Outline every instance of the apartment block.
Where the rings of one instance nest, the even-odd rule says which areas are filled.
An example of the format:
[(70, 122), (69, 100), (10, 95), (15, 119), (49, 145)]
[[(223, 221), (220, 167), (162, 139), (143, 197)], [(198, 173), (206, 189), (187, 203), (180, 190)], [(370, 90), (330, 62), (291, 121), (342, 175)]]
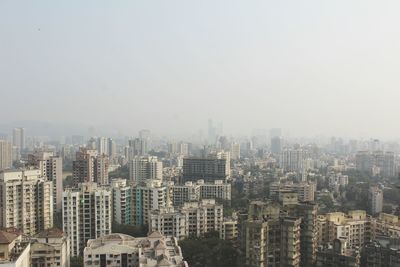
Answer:
[(12, 144), (9, 142), (5, 140), (0, 140), (0, 171), (12, 168), (13, 155), (11, 154), (13, 153)]
[(49, 181), (53, 181), (53, 196), (54, 210), (61, 211), (62, 207), (63, 180), (63, 172), (62, 167), (63, 169), (62, 158), (59, 156), (55, 156), (54, 152), (46, 151), (36, 151), (36, 152), (28, 156), (28, 162), (42, 171), (43, 176)]
[(113, 196), (113, 220), (119, 224), (125, 224), (130, 225), (132, 222), (132, 187), (128, 185), (126, 179), (114, 179), (111, 181), (111, 185)]
[(167, 203), (167, 187), (162, 184), (161, 180), (147, 180), (144, 184), (136, 185), (132, 186), (132, 208), (131, 212), (132, 216), (132, 225), (148, 225), (150, 222), (150, 211), (157, 210), (161, 208), (166, 207)]
[(53, 183), (45, 179), (40, 169), (30, 169), (29, 170), (13, 171), (4, 171), (0, 173), (0, 194), (1, 199), (0, 206), (1, 212), (0, 221), (0, 225), (7, 228), (12, 227), (22, 230), (24, 234), (33, 236), (39, 232), (53, 227)]
[(171, 195), (170, 199), (171, 199), (174, 206), (182, 206), (186, 202), (195, 201), (199, 201), (202, 199), (210, 199), (231, 200), (231, 184), (227, 183), (222, 180), (216, 180), (213, 182), (206, 183), (203, 179), (195, 181), (197, 182), (188, 181), (183, 185), (176, 185), (172, 183), (169, 184), (169, 191)]
[(79, 184), (78, 188), (72, 189), (66, 189), (63, 194), (63, 230), (69, 239), (71, 256), (81, 256), (86, 243), (90, 239), (97, 238), (111, 233), (112, 213), (112, 191), (107, 187), (102, 187), (97, 185), (96, 183), (91, 182)]
[(163, 176), (163, 167), (162, 162), (157, 159), (157, 157), (150, 156), (142, 157), (137, 156), (129, 161), (129, 178), (132, 183), (144, 183), (148, 180), (162, 180)]

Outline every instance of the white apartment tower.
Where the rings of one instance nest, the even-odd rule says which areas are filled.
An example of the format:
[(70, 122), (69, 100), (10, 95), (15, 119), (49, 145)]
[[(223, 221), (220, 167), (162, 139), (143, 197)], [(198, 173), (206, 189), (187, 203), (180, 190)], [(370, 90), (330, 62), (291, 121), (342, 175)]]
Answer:
[(111, 186), (113, 194), (113, 220), (119, 224), (125, 224), (130, 225), (132, 220), (131, 214), (132, 200), (132, 190), (131, 186), (127, 185), (127, 181), (124, 179), (113, 179), (111, 182)]
[(162, 162), (157, 159), (157, 157), (150, 156), (146, 157), (134, 157), (129, 163), (129, 171), (130, 181), (133, 183), (142, 183), (148, 180), (162, 180), (162, 173), (163, 167)]
[(12, 144), (9, 142), (5, 140), (0, 140), (0, 171), (3, 170), (10, 169), (12, 166), (12, 158), (13, 160), (12, 153)]
[(70, 250), (71, 256), (78, 256), (82, 254), (88, 240), (91, 239), (98, 238), (111, 233), (112, 213), (112, 193), (110, 189), (105, 187), (100, 187), (95, 183), (81, 183), (78, 189), (68, 189), (63, 192), (63, 230), (68, 236), (70, 240)]
[(382, 212), (383, 204), (383, 191), (378, 187), (371, 187), (369, 191), (369, 196), (371, 213), (373, 214), (377, 214), (381, 212)]
[(304, 157), (304, 153), (302, 149), (286, 149), (281, 152), (280, 159), (280, 166), (283, 170), (285, 172), (302, 172), (303, 170)]
[(205, 199), (199, 202), (188, 202), (184, 204), (180, 211), (185, 217), (186, 225), (186, 231), (185, 235), (189, 237), (190, 236), (198, 237), (202, 236), (206, 233), (212, 231), (221, 231), (222, 227), (223, 217), (223, 205), (217, 204), (214, 199)]
[(5, 171), (0, 174), (0, 191), (1, 197), (0, 208), (1, 212), (0, 221), (0, 225), (5, 228), (12, 227), (20, 229), (27, 235), (34, 235), (41, 231), (51, 228), (53, 225), (53, 185), (51, 181), (47, 181), (42, 174), (41, 170), (35, 169), (20, 171)]
[(54, 198), (53, 202), (56, 210), (61, 212), (62, 206), (63, 180), (62, 159), (60, 156), (55, 156), (53, 152), (38, 151), (31, 155), (29, 155), (29, 159), (30, 163), (41, 170), (44, 177), (49, 181), (53, 181), (53, 198)]
[(13, 131), (13, 146), (17, 147), (20, 150), (24, 150), (25, 148), (25, 128), (14, 128)]

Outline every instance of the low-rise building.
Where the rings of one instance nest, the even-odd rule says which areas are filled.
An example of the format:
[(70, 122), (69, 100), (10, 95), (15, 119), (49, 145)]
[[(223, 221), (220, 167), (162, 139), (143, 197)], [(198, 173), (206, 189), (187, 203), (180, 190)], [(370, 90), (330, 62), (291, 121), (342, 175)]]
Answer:
[(30, 244), (29, 240), (25, 239), (22, 234), (22, 232), (14, 228), (9, 228), (0, 230), (0, 267), (31, 267), (30, 258)]
[(312, 182), (306, 182), (296, 183), (290, 182), (282, 183), (276, 182), (270, 184), (270, 197), (273, 198), (279, 198), (279, 196), (280, 192), (285, 191), (292, 191), (296, 193), (297, 193), (299, 202), (300, 201), (314, 201), (315, 198), (316, 184)]
[(348, 249), (347, 244), (346, 238), (340, 238), (333, 241), (333, 246), (317, 251), (316, 266), (317, 267), (337, 266), (344, 267), (360, 267), (360, 254), (358, 249)]
[(54, 267), (58, 266), (65, 267), (70, 267), (70, 246), (68, 237), (59, 229), (53, 228), (44, 231), (40, 233), (31, 239), (31, 266), (34, 267)]
[(373, 267), (400, 266), (400, 238), (390, 238), (381, 236), (370, 242), (366, 243), (361, 252), (361, 267)]
[(182, 249), (178, 246), (177, 239), (166, 237), (157, 232), (154, 232), (147, 237), (137, 238), (127, 235), (115, 233), (98, 238), (89, 240), (85, 249), (84, 250), (84, 266), (87, 267), (105, 266), (114, 267), (124, 266), (131, 267), (142, 267), (146, 266), (151, 267), (161, 266), (180, 267), (184, 267), (188, 266), (187, 262), (183, 260)]

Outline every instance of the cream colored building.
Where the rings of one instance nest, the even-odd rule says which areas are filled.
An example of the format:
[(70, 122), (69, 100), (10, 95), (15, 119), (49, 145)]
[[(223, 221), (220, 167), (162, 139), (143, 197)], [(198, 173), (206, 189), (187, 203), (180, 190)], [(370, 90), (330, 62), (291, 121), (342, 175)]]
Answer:
[(31, 164), (32, 164), (41, 170), (44, 177), (49, 181), (53, 181), (53, 198), (54, 210), (61, 211), (62, 207), (63, 180), (62, 159), (60, 156), (56, 156), (53, 152), (45, 151), (38, 151), (33, 154), (29, 156), (29, 160)]
[(53, 227), (53, 183), (44, 178), (41, 170), (37, 169), (31, 169), (20, 171), (3, 171), (0, 175), (0, 190), (2, 198), (0, 204), (1, 213), (0, 218), (0, 225), (7, 228), (12, 227), (20, 229), (27, 235), (34, 235), (41, 231)]
[(29, 241), (23, 238), (22, 233), (17, 230), (13, 228), (6, 229), (0, 230), (0, 267), (31, 267), (30, 256), (30, 249), (31, 247)]
[(70, 246), (68, 237), (59, 229), (53, 228), (44, 231), (40, 233), (31, 239), (31, 266), (34, 267), (55, 267), (59, 266), (64, 267), (70, 267)]
[(188, 181), (183, 185), (176, 185), (172, 182), (169, 183), (169, 188), (170, 198), (174, 206), (182, 206), (184, 203), (194, 201), (199, 201), (203, 199), (212, 199), (231, 200), (231, 184), (226, 182), (222, 180), (214, 180), (216, 181), (206, 183), (202, 178), (196, 182)]
[(202, 236), (206, 233), (212, 231), (221, 231), (222, 227), (223, 217), (223, 205), (217, 204), (214, 199), (205, 199), (198, 202), (188, 202), (184, 204), (180, 211), (185, 217), (186, 223), (186, 236), (195, 236), (197, 237)]
[(84, 250), (84, 266), (87, 267), (105, 266), (114, 267), (124, 266), (131, 267), (154, 267), (158, 266), (181, 267), (187, 267), (188, 265), (186, 261), (184, 261), (181, 249), (178, 245), (177, 239), (166, 237), (157, 232), (154, 232), (147, 237), (136, 238), (128, 235), (120, 234), (116, 233), (104, 236), (100, 238), (89, 240), (85, 249)]
[(3, 170), (10, 169), (12, 166), (12, 162), (13, 158), (12, 153), (13, 149), (12, 148), (12, 144), (9, 142), (5, 140), (0, 140), (0, 171)]
[(365, 211), (359, 210), (353, 210), (355, 211), (350, 211), (346, 214), (341, 212), (337, 212), (329, 213), (325, 215), (319, 215), (317, 220), (318, 238), (318, 243), (321, 245), (325, 245), (333, 242), (333, 240), (341, 238), (346, 236), (346, 243), (348, 248), (353, 248), (360, 247), (366, 242), (371, 239), (373, 232), (371, 229), (371, 218), (367, 215)]
[(150, 217), (149, 232), (159, 231), (162, 234), (168, 237), (174, 237), (178, 239), (178, 240), (182, 239), (186, 237), (187, 230), (186, 217), (180, 212), (176, 210), (172, 207), (168, 207), (164, 208), (160, 208), (159, 210), (155, 210), (151, 211)]

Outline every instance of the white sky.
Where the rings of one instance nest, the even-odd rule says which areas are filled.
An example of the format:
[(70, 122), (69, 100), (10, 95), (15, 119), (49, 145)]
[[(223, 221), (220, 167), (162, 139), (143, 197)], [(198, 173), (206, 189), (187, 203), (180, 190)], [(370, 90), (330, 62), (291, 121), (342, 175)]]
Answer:
[(398, 137), (400, 133), (398, 118), (400, 111), (400, 1), (341, 0), (219, 1), (158, 0), (126, 1), (29, 1), (1, 0), (0, 6), (0, 122), (6, 123), (24, 120), (95, 125), (129, 133), (145, 127), (159, 133), (195, 132), (207, 126), (207, 118), (223, 122), (226, 133), (250, 133), (253, 128), (281, 127), (293, 135), (314, 135), (318, 134), (387, 137)]

